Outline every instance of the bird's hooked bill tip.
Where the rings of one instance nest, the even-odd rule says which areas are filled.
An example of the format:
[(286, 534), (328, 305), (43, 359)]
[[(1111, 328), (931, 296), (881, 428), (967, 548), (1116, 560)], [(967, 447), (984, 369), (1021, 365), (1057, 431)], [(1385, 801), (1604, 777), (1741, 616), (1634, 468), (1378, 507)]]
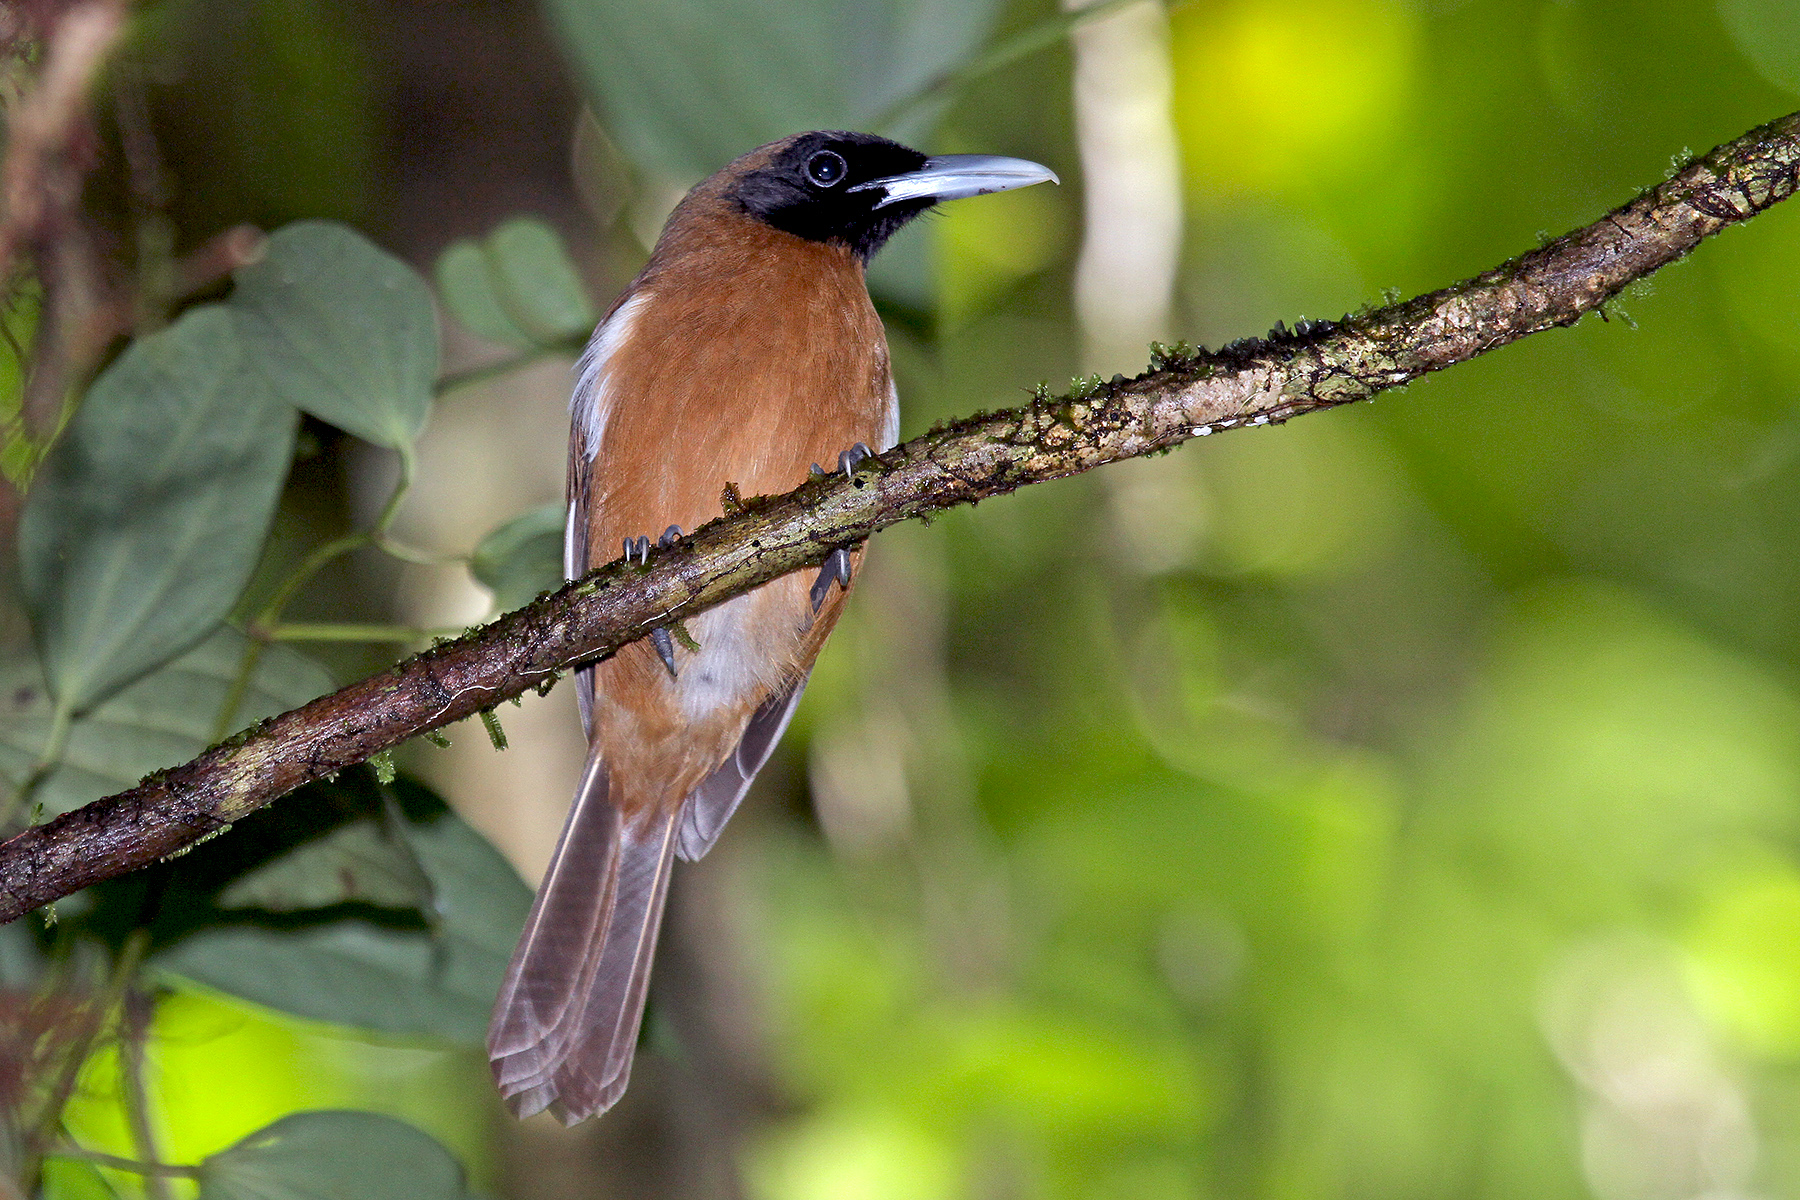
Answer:
[(941, 201), (1021, 188), (1044, 182), (1061, 183), (1056, 174), (1045, 166), (1028, 160), (990, 155), (946, 155), (930, 158), (917, 170), (866, 182), (849, 189), (855, 191), (881, 188), (885, 193), (876, 208), (907, 200)]

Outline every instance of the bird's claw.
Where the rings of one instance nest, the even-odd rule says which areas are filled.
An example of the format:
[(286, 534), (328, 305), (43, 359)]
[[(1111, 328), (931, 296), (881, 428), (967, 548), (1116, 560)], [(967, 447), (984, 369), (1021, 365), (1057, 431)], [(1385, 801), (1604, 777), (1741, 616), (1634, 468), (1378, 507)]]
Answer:
[[(856, 442), (851, 448), (840, 453), (837, 462), (837, 471), (842, 473), (846, 479), (852, 478), (855, 469), (863, 462), (875, 456), (866, 443)], [(810, 475), (814, 478), (825, 478), (829, 473), (815, 461), (810, 466)]]
[(847, 480), (851, 479), (856, 468), (864, 461), (875, 456), (867, 445), (859, 441), (853, 444), (851, 448), (841, 452), (838, 458), (838, 468)]
[[(634, 558), (641, 564), (647, 565), (652, 543), (648, 535), (642, 535), (634, 539), (629, 537), (623, 539), (622, 555), (626, 564), (630, 564)], [(675, 544), (684, 535), (679, 525), (669, 525), (657, 539), (654, 544), (657, 549), (665, 549)]]
[(809, 593), (813, 612), (818, 612), (829, 595), (834, 581), (847, 589), (851, 579), (852, 565), (849, 550), (838, 549), (831, 552), (824, 561), (819, 574)]

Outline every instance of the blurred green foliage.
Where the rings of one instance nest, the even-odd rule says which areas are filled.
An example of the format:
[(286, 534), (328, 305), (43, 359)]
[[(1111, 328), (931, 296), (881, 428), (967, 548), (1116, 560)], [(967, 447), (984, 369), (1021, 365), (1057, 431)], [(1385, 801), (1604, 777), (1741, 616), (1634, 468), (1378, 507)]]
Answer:
[[(1800, 211), (1779, 207), (1584, 321), (1367, 404), (1038, 488), (883, 536), (762, 795), (729, 835), (735, 933), (784, 1107), (745, 1134), (737, 1163), (757, 1200), (973, 1197), (1583, 1197), (1619, 1200), (1795, 1193), (1800, 1181)], [(431, 259), (442, 311), (514, 361), (566, 351), (610, 297), (584, 294), (577, 265), (642, 258), (634, 221), (666, 191), (795, 126), (885, 126), (937, 151), (990, 150), (1046, 160), (1069, 184), (951, 206), (876, 274), (911, 431), (1079, 373), (1143, 367), (1086, 360), (1068, 293), (1084, 224), (1069, 63), (1054, 5), (863, 0), (547, 0), (544, 16), (596, 116), (619, 195), (572, 260), (548, 224), (515, 218), (401, 261), (328, 217), (393, 228), (380, 74), (381, 5), (167, 0), (142, 11), (113, 87), (143, 86), (175, 187), (163, 213), (183, 248), (240, 219), (284, 228), (236, 284), (115, 357), (28, 492), (20, 553), (40, 657), (20, 648), (6, 665), (0, 774), (51, 812), (88, 799), (325, 686), (322, 668), (269, 642), (333, 555), (384, 547), (395, 504), (358, 532), (302, 539), (319, 500), (297, 466), (260, 567), (276, 463), (200, 469), (128, 452), (132, 408), (190, 402), (194, 433), (225, 441), (232, 421), (359, 435), (410, 460), (433, 403), (439, 344), (420, 265)], [(1685, 157), (1795, 107), (1795, 16), (1785, 0), (1191, 0), (1168, 13), (1185, 221), (1174, 333), (1208, 344), (1442, 285), (1600, 215)], [(65, 904), (53, 930), (10, 929), (0, 959), (8, 987), (106, 976), (90, 959), (145, 965), (154, 1120), (166, 1161), (203, 1165), (202, 1195), (304, 1195), (365, 1149), (407, 1175), (350, 1172), (372, 1195), (461, 1193), (443, 1150), (370, 1111), (406, 1117), (493, 1179), (486, 1077), (468, 1052), (526, 900), (488, 845), (415, 784), (355, 774), (291, 800), (173, 865)], [(491, 514), (470, 567), (506, 608), (553, 578), (561, 508)], [(125, 1055), (96, 1043), (61, 1127), (89, 1148), (134, 1156)], [(52, 1159), (46, 1195), (134, 1193), (132, 1174)], [(209, 380), (254, 364), (264, 405), (207, 410)], [(14, 453), (21, 371), (0, 349), (0, 436)], [(654, 1013), (646, 1059), (700, 1054)], [(143, 605), (147, 563), (187, 590), (182, 604)], [(22, 343), (38, 318), (30, 290), (5, 322)], [(146, 481), (109, 499), (79, 468)], [(124, 187), (103, 168), (92, 187), (100, 214)], [(53, 568), (77, 560), (111, 591)]]

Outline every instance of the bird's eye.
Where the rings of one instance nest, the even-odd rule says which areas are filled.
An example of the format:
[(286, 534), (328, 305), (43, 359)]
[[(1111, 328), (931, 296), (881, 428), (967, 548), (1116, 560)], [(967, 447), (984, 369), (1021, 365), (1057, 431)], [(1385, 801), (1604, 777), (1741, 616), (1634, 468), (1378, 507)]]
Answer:
[(805, 167), (807, 177), (814, 184), (821, 187), (832, 187), (842, 181), (849, 171), (845, 159), (837, 153), (829, 150), (822, 150), (810, 156)]

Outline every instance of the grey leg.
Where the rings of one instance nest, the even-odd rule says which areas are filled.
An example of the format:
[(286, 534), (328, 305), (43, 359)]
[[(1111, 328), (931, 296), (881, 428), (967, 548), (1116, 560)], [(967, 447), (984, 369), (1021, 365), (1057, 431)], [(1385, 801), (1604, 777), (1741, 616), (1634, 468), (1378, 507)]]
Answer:
[(671, 635), (666, 628), (658, 627), (651, 631), (650, 638), (672, 679), (677, 678), (677, 671)]
[(849, 550), (839, 549), (832, 551), (822, 566), (819, 574), (809, 593), (813, 611), (817, 613), (828, 596), (834, 582), (847, 588), (852, 576), (852, 565)]

